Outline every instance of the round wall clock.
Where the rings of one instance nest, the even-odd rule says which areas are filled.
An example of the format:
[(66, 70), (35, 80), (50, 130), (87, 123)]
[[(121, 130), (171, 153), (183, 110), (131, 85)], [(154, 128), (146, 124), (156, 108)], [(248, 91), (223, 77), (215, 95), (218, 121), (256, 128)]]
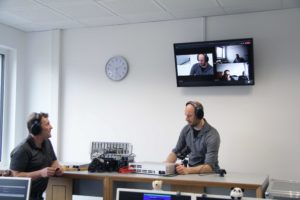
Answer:
[(116, 56), (112, 57), (107, 61), (105, 69), (105, 72), (108, 78), (115, 81), (119, 81), (125, 78), (128, 72), (129, 68), (128, 64), (125, 58), (121, 56)]

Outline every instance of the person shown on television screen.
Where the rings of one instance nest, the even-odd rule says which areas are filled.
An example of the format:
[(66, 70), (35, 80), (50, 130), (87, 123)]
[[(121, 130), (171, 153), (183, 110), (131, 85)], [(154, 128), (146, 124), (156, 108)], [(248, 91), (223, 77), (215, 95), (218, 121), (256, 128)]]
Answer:
[(15, 147), (11, 153), (11, 158), (10, 167), (13, 176), (20, 177), (30, 177), (32, 180), (30, 198), (30, 200), (41, 200), (43, 199), (42, 195), (46, 188), (48, 183), (48, 177), (55, 176), (60, 176), (63, 174), (63, 170), (57, 159), (50, 140), (52, 127), (49, 121), (47, 113), (32, 113), (29, 117), (27, 122), (27, 126), (29, 133), (28, 137), (16, 147)]
[(242, 75), (239, 76), (238, 79), (240, 81), (247, 81), (248, 79), (249, 78), (245, 75), (245, 71), (242, 72)]
[(201, 54), (203, 53), (199, 54), (198, 53), (197, 58), (198, 62), (193, 65), (190, 72), (190, 75), (213, 75), (213, 67), (208, 63), (209, 59), (209, 57), (205, 54)]
[(224, 69), (223, 77), (222, 75), (221, 80), (225, 81), (229, 81), (234, 80), (232, 76), (230, 74), (230, 70), (226, 69), (225, 71)]
[(201, 103), (197, 101), (190, 101), (186, 103), (185, 112), (186, 120), (188, 124), (184, 126), (181, 132), (175, 147), (167, 157), (166, 162), (171, 163), (175, 163), (178, 158), (183, 160), (187, 155), (189, 159), (187, 167), (182, 164), (176, 164), (176, 172), (179, 174), (195, 174), (215, 172), (219, 170), (218, 157), (219, 148), (220, 144), (220, 137), (218, 131), (208, 123), (204, 117), (204, 112), (203, 107)]
[(241, 55), (237, 54), (236, 53), (236, 57), (233, 62), (234, 62), (234, 63), (245, 62), (245, 59), (239, 56)]

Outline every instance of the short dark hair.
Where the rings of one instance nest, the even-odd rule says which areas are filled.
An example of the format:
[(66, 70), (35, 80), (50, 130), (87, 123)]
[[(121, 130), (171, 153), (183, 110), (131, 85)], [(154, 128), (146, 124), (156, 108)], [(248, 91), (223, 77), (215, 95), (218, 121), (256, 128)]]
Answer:
[(230, 74), (230, 70), (226, 69), (224, 72), (225, 75), (228, 71)]
[(48, 113), (40, 112), (41, 113), (34, 112), (30, 114), (27, 121), (27, 128), (29, 132), (30, 133), (35, 134), (33, 135), (39, 134), (34, 131), (33, 130), (33, 126), (36, 124), (40, 125), (41, 123), (41, 119), (44, 118), (48, 118)]

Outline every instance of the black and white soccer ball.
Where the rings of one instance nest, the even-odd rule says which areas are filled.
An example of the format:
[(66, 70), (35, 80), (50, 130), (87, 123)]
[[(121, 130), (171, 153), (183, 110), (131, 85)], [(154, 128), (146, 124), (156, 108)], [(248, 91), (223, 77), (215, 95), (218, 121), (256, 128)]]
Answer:
[(242, 199), (244, 190), (240, 188), (236, 187), (235, 188), (231, 188), (230, 196), (232, 200), (233, 199), (235, 200), (238, 199), (238, 200)]

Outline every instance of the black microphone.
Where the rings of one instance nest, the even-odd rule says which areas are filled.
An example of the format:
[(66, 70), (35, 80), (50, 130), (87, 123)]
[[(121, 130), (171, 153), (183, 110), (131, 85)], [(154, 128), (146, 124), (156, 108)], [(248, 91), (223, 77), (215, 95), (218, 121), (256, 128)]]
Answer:
[(189, 147), (187, 146), (185, 147), (180, 151), (176, 154), (177, 158), (182, 159), (180, 160), (184, 160), (186, 157), (191, 151)]
[(216, 173), (220, 175), (222, 177), (224, 177), (225, 173), (226, 175), (227, 173), (225, 169), (220, 169), (216, 170)]
[(176, 154), (177, 158), (181, 159), (182, 161), (182, 166), (183, 164), (186, 168), (188, 164), (188, 160), (185, 159), (187, 156), (191, 151), (189, 147), (187, 146), (186, 145), (183, 149)]

